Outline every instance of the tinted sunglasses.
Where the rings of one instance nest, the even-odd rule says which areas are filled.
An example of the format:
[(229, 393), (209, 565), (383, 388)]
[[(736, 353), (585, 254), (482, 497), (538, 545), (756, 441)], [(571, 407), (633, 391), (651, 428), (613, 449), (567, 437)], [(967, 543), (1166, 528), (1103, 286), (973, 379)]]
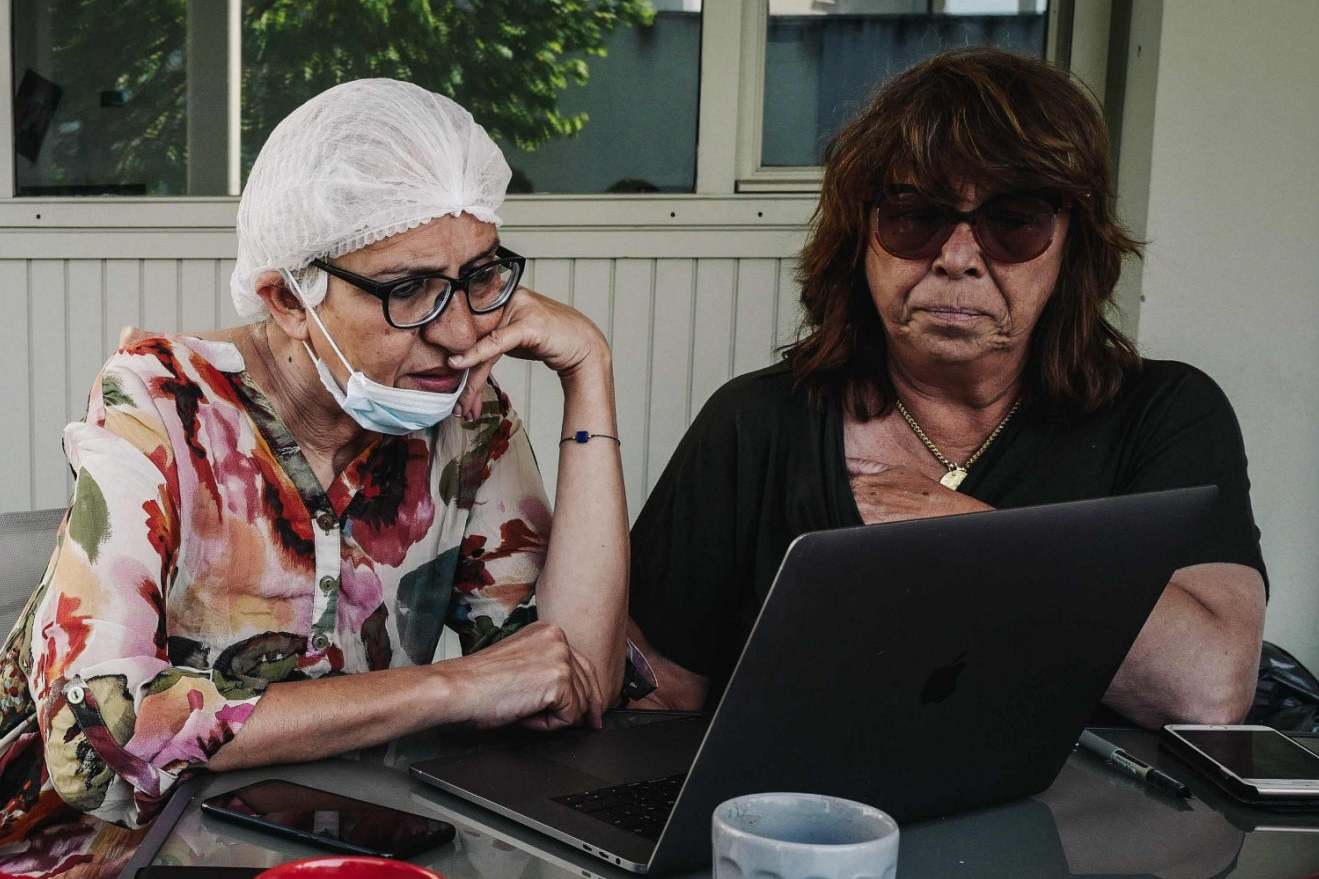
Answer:
[(1069, 204), (1062, 194), (1050, 191), (997, 194), (970, 212), (959, 211), (940, 204), (914, 191), (882, 192), (873, 202), (874, 236), (885, 251), (900, 259), (925, 260), (935, 258), (960, 222), (969, 223), (975, 240), (987, 258), (997, 263), (1019, 263), (1032, 260), (1044, 253), (1052, 242), (1058, 214)]

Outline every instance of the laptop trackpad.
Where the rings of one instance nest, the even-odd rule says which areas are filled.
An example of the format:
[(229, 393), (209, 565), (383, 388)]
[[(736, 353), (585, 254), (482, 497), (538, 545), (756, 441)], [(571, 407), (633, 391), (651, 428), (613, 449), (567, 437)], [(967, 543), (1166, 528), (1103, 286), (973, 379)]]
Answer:
[(684, 773), (689, 769), (709, 723), (709, 716), (679, 718), (623, 728), (609, 728), (584, 735), (552, 736), (542, 741), (528, 744), (518, 749), (522, 756), (547, 761), (598, 777), (611, 784)]

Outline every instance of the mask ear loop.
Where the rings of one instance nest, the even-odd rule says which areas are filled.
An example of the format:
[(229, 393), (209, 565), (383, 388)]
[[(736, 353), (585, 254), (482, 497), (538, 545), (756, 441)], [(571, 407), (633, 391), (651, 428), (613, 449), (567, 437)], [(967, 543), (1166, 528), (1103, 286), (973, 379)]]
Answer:
[[(350, 375), (355, 371), (346, 358), (314, 309), (308, 302), (301, 287), (290, 271), (286, 269), (280, 269), (291, 285), (294, 292), (305, 309), (316, 323), (338, 357)], [(313, 361), (319, 359), (305, 340), (302, 344)]]

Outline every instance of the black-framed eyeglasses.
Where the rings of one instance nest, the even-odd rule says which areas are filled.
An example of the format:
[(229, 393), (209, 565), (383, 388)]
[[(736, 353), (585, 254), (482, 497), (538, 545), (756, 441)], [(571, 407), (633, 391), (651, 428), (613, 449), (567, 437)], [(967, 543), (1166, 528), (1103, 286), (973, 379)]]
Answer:
[(425, 324), (439, 316), (452, 300), (455, 291), (462, 290), (466, 296), (469, 308), (475, 314), (487, 314), (498, 310), (506, 304), (516, 289), (525, 266), (525, 258), (501, 246), (497, 248), (493, 259), (474, 268), (456, 279), (437, 272), (428, 272), (383, 282), (348, 271), (321, 259), (312, 260), (312, 265), (380, 299), (386, 320), (392, 326), (399, 329), (414, 328)]

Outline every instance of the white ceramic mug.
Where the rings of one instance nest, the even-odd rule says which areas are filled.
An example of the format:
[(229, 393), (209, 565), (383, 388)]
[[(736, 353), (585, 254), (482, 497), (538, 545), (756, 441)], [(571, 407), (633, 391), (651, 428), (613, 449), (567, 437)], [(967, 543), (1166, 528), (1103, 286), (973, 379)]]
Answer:
[(802, 793), (761, 793), (730, 799), (714, 809), (712, 821), (714, 879), (895, 879), (900, 831), (891, 817), (877, 808), (842, 798)]

